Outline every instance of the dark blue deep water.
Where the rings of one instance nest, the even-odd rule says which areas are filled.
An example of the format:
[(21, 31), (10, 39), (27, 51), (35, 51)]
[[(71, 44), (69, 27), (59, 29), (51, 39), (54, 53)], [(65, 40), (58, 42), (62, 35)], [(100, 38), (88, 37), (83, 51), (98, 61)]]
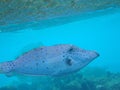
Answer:
[(35, 46), (43, 45), (45, 46), (59, 44), (73, 44), (85, 49), (97, 51), (100, 55), (100, 57), (96, 59), (80, 71), (69, 75), (58, 77), (41, 76), (39, 77), (25, 77), (21, 76), (15, 77), (6, 77), (5, 75), (1, 74), (0, 75), (0, 90), (120, 90), (120, 14), (119, 12), (117, 13), (112, 14), (91, 18), (87, 19), (78, 21), (63, 25), (49, 28), (41, 30), (25, 30), (14, 32), (10, 32), (0, 33), (0, 62), (6, 61), (13, 60), (19, 55), (20, 55), (26, 51), (27, 49), (37, 47)]

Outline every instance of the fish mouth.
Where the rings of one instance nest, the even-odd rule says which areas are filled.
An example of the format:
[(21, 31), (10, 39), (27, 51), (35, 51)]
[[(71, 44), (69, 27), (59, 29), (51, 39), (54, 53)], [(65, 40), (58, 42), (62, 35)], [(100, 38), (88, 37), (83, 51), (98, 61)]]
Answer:
[(96, 55), (96, 57), (99, 57), (101, 55), (95, 51), (94, 52)]
[(99, 57), (100, 55), (98, 52), (94, 51), (93, 50), (94, 55), (93, 59), (95, 59)]

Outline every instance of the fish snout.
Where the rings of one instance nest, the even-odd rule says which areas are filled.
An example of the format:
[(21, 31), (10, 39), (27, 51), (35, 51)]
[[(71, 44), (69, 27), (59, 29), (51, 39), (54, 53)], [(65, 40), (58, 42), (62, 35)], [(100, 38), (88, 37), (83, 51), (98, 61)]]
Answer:
[(95, 51), (91, 51), (90, 54), (90, 56), (94, 59), (100, 56), (99, 53), (98, 53)]

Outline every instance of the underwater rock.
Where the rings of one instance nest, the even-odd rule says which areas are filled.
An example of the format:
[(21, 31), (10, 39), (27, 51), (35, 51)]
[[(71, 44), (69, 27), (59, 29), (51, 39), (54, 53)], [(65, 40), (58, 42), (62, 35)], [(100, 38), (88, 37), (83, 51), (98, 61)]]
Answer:
[(17, 90), (17, 88), (13, 86), (14, 87), (10, 86), (10, 87), (5, 86), (7, 87), (0, 87), (0, 90)]
[(96, 87), (94, 82), (93, 81), (85, 80), (81, 83), (81, 90), (96, 90)]
[(33, 88), (29, 85), (25, 83), (21, 84), (17, 86), (17, 90), (36, 90), (36, 88), (34, 86)]
[(120, 90), (120, 82), (118, 83), (113, 85), (110, 89), (111, 90)]
[[(108, 71), (105, 70), (101, 68), (102, 69), (94, 68), (87, 68), (85, 71), (85, 69), (81, 72), (76, 73), (60, 77), (40, 77), (33, 79), (35, 78), (29, 77), (32, 79), (30, 79), (32, 83), (29, 84), (22, 81), (24, 80), (22, 79), (19, 79), (19, 81), (21, 80), (21, 84), (20, 82), (17, 86), (17, 81), (16, 84), (10, 84), (9, 86), (7, 85), (3, 87), (0, 87), (0, 90), (120, 90), (120, 73), (115, 73)], [(99, 71), (104, 73), (101, 73), (102, 76), (97, 75), (96, 73), (99, 72)], [(95, 79), (91, 78), (91, 77), (94, 73), (95, 75), (93, 76), (94, 78)], [(89, 73), (89, 75), (90, 77), (88, 77), (87, 73)], [(107, 75), (109, 72), (109, 76)], [(90, 73), (91, 72), (93, 73)]]
[[(101, 11), (102, 12), (107, 13), (106, 12), (106, 10), (110, 9), (110, 11), (120, 7), (120, 0), (11, 0), (0, 0), (0, 32), (17, 31), (15, 30), (28, 29), (28, 28), (37, 29), (46, 28), (52, 26), (61, 25), (66, 23), (75, 21), (81, 19), (86, 18), (93, 17), (97, 14), (99, 15)], [(94, 11), (96, 14), (92, 14)], [(105, 9), (105, 12), (104, 11)]]

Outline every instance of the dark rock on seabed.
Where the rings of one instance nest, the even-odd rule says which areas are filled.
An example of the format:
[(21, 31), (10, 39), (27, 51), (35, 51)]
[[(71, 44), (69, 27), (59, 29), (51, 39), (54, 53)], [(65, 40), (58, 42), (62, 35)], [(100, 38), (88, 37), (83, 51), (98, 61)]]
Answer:
[(100, 68), (87, 68), (85, 69), (80, 72), (74, 73), (70, 75), (61, 76), (59, 77), (36, 77), (38, 78), (34, 77), (30, 77), (30, 79), (31, 80), (27, 81), (28, 79), (25, 80), (25, 77), (24, 80), (20, 78), (19, 77), (19, 81), (22, 83), (17, 84), (17, 83), (4, 86), (5, 87), (0, 87), (0, 90), (120, 90), (120, 73), (113, 73)]

